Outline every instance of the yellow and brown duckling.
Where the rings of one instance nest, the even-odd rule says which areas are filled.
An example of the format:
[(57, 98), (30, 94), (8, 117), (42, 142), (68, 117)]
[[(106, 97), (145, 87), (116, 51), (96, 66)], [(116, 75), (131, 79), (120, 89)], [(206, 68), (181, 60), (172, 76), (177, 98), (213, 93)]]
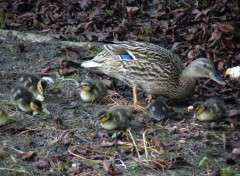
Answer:
[(0, 109), (0, 126), (2, 126), (7, 124), (9, 120), (7, 112), (1, 108)]
[(240, 66), (235, 66), (237, 67), (228, 68), (225, 73), (226, 76), (229, 76), (230, 80), (235, 81), (239, 80), (240, 76)]
[(225, 107), (225, 102), (220, 99), (216, 98), (212, 98), (210, 99), (209, 99), (204, 102), (197, 102), (192, 105), (194, 106), (189, 106), (188, 109), (189, 112), (194, 112), (197, 119), (201, 121), (210, 121), (217, 120), (223, 117), (226, 117), (227, 115)]
[(46, 89), (47, 85), (47, 81), (43, 79), (42, 79), (39, 77), (32, 74), (27, 74), (27, 73), (22, 75), (19, 81), (21, 85), (22, 85), (27, 88), (30, 92), (32, 92), (35, 97), (36, 97), (40, 94), (42, 97), (45, 89)]
[(132, 112), (127, 108), (129, 107), (123, 106), (115, 106), (113, 107), (112, 107), (108, 110), (104, 110), (98, 113), (97, 116), (98, 121), (99, 119), (100, 124), (104, 129), (109, 130), (121, 129), (125, 129), (129, 126), (131, 121), (133, 120), (133, 116)]
[(152, 118), (153, 118), (158, 121), (163, 120), (165, 117), (166, 119), (166, 114), (167, 114), (169, 109), (166, 103), (166, 100), (162, 97), (158, 97), (157, 99), (153, 100), (153, 102), (148, 105), (147, 110), (148, 115)]
[(31, 92), (26, 88), (22, 86), (17, 86), (11, 91), (12, 97), (12, 98), (14, 102), (20, 110), (24, 111), (25, 112), (34, 112), (38, 113), (42, 111), (43, 110), (41, 101), (40, 101), (34, 97), (33, 93)]
[(196, 86), (197, 80), (203, 78), (208, 78), (213, 80), (222, 85), (226, 84), (217, 74), (213, 62), (206, 58), (199, 58), (193, 61), (184, 69), (180, 59), (170, 51), (157, 45), (146, 43), (133, 41), (116, 43), (103, 45), (104, 49), (97, 55), (92, 60), (83, 62), (80, 66), (87, 68), (95, 68), (107, 75), (122, 81), (126, 84), (133, 88), (133, 95), (134, 105), (137, 105), (137, 87), (148, 93), (148, 94), (165, 96), (171, 99), (177, 99), (182, 100), (187, 98), (193, 94)]
[(85, 102), (92, 102), (102, 100), (100, 99), (107, 95), (107, 89), (105, 85), (99, 80), (92, 80), (88, 79), (83, 81), (80, 83), (80, 93), (81, 99)]

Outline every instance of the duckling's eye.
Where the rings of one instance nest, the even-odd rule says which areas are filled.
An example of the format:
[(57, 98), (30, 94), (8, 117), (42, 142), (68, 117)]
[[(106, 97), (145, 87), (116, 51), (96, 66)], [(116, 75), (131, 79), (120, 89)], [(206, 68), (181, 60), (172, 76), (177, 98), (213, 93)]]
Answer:
[(207, 64), (203, 64), (203, 67), (207, 67)]

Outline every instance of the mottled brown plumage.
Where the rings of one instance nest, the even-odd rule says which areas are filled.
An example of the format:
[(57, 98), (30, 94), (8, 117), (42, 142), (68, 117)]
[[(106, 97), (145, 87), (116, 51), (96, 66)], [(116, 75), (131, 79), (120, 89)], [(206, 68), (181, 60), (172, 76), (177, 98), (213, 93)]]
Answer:
[[(91, 67), (95, 67), (107, 75), (120, 80), (132, 87), (136, 86), (150, 94), (167, 96), (171, 99), (184, 99), (189, 97), (194, 91), (196, 84), (196, 80), (200, 78), (210, 78), (222, 85), (226, 83), (220, 78), (216, 76), (216, 71), (213, 64), (209, 59), (201, 58), (195, 60), (184, 69), (183, 68), (180, 59), (170, 51), (168, 50), (153, 44), (137, 42), (125, 42), (121, 43), (104, 45), (105, 50), (101, 51), (93, 60), (83, 62), (82, 66), (87, 68)], [(125, 60), (122, 55), (128, 55), (129, 57)]]

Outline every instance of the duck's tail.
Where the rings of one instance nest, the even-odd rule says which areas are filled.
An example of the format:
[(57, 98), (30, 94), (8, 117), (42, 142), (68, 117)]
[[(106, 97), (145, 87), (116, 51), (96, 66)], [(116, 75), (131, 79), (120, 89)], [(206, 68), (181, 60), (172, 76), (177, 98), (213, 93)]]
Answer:
[(100, 67), (103, 65), (100, 63), (95, 62), (92, 60), (88, 61), (84, 61), (81, 65), (82, 67), (89, 68)]

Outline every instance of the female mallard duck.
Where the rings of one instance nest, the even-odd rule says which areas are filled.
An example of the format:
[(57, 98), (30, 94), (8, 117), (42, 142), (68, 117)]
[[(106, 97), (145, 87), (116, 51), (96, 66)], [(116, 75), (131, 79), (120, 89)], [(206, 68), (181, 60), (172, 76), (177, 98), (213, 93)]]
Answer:
[(23, 74), (20, 79), (20, 84), (27, 88), (30, 92), (32, 92), (35, 97), (36, 97), (40, 94), (42, 97), (43, 95), (44, 89), (46, 89), (47, 85), (47, 81), (43, 79), (42, 79), (37, 76), (30, 74)]
[(200, 78), (209, 78), (224, 86), (225, 82), (220, 78), (216, 76), (216, 71), (213, 64), (209, 59), (203, 58), (196, 59), (192, 62), (184, 69), (183, 68), (179, 58), (170, 51), (154, 44), (138, 42), (124, 42), (122, 43), (110, 44), (104, 45), (105, 50), (101, 52), (94, 58), (92, 60), (83, 62), (81, 66), (88, 68), (97, 68), (102, 72), (109, 76), (120, 80), (132, 87), (133, 89), (134, 104), (137, 104), (137, 99), (136, 90), (137, 86), (141, 89), (150, 94), (160, 95), (168, 97), (171, 99), (184, 99), (188, 97), (193, 93), (196, 86), (196, 80)]
[(7, 112), (5, 111), (1, 108), (0, 109), (0, 126), (6, 125), (8, 122), (9, 121)]
[(104, 110), (98, 113), (97, 116), (98, 121), (99, 119), (100, 124), (103, 128), (107, 130), (124, 129), (128, 127), (130, 123), (133, 118), (132, 112), (126, 107), (124, 106), (115, 106), (111, 108), (108, 111)]
[(226, 116), (227, 115), (224, 102), (221, 100), (217, 98), (213, 98), (209, 99), (204, 102), (197, 102), (192, 106), (188, 107), (188, 111), (190, 112), (194, 112), (197, 119), (201, 121), (210, 121), (219, 119)]
[(34, 95), (26, 88), (22, 86), (17, 86), (11, 91), (12, 97), (12, 98), (14, 102), (20, 110), (24, 111), (25, 112), (35, 112), (37, 113), (42, 111), (42, 102), (37, 99), (35, 99)]
[(104, 84), (99, 80), (93, 80), (87, 79), (89, 80), (85, 80), (80, 83), (80, 95), (82, 100), (86, 102), (93, 102), (99, 100), (105, 96), (107, 95), (107, 90)]
[(149, 104), (147, 108), (147, 112), (151, 118), (153, 118), (158, 121), (163, 120), (166, 116), (167, 112), (168, 114), (168, 109), (169, 109), (166, 103), (166, 100), (162, 97), (158, 97), (157, 99), (153, 100), (153, 102)]

